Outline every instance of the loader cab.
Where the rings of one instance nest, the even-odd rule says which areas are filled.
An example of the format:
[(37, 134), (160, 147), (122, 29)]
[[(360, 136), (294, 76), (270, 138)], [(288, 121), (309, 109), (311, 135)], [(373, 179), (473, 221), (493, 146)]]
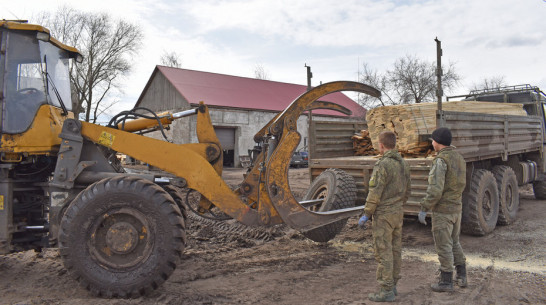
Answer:
[(61, 108), (63, 103), (68, 112), (72, 108), (69, 72), (69, 60), (72, 56), (70, 50), (65, 49), (50, 37), (48, 31), (42, 27), (14, 22), (0, 22), (1, 48), (7, 51), (0, 56), (1, 77), (3, 95), (2, 102), (2, 133), (17, 134), (26, 131), (30, 126), (40, 106), (46, 104)]
[[(19, 152), (28, 152), (39, 151), (47, 153), (55, 142), (60, 130), (57, 125), (51, 124), (50, 121), (62, 122), (64, 117), (71, 116), (72, 105), (69, 69), (69, 61), (73, 58), (80, 59), (81, 55), (76, 49), (65, 45), (51, 37), (48, 30), (40, 26), (18, 21), (0, 21), (0, 56), (0, 125), (2, 136), (2, 144), (0, 151)], [(16, 143), (7, 138), (17, 134), (23, 136), (29, 133), (33, 135)], [(47, 128), (54, 125), (56, 128)], [(37, 144), (25, 144), (33, 142)]]

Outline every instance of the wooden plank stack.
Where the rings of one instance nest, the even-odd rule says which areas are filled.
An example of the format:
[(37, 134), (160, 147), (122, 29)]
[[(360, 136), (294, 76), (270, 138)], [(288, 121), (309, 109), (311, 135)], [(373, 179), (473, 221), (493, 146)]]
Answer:
[[(406, 156), (411, 155), (420, 156), (428, 154), (431, 148), (431, 143), (427, 140), (429, 136), (436, 127), (436, 117), (437, 103), (419, 103), (421, 104), (400, 105), (379, 107), (368, 111), (366, 116), (368, 127), (370, 137), (374, 148), (378, 149), (378, 137), (381, 132), (387, 130), (393, 131), (397, 136), (397, 146), (400, 152)], [(503, 115), (528, 115), (523, 109), (523, 104), (468, 101), (454, 101), (442, 103), (442, 109), (446, 111), (468, 112)]]
[(356, 134), (352, 136), (354, 153), (355, 156), (362, 156), (377, 155), (378, 153), (374, 148), (372, 145), (372, 142), (369, 136), (369, 131), (367, 130), (361, 130), (359, 134)]

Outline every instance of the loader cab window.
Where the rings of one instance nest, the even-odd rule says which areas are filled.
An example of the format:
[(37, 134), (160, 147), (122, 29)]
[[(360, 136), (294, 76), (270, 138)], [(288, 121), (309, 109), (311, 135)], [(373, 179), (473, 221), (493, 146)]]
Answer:
[(2, 133), (17, 134), (26, 131), (31, 125), (41, 105), (49, 103), (55, 106), (61, 106), (57, 97), (51, 89), (55, 85), (59, 94), (69, 109), (71, 105), (70, 94), (70, 84), (68, 76), (68, 54), (50, 43), (37, 40), (35, 32), (8, 32), (4, 81), (4, 89), (5, 95), (3, 108)]
[(7, 40), (6, 65), (6, 69), (4, 77), (4, 90), (5, 94), (2, 131), (5, 133), (20, 133), (25, 131), (30, 125), (40, 105), (46, 103), (45, 90), (43, 81), (41, 75), (41, 65), (38, 41), (32, 33), (25, 33), (9, 32)]
[(48, 42), (39, 41), (41, 54), (42, 64), (44, 68), (43, 74), (46, 79), (46, 88), (48, 101), (52, 106), (61, 107), (61, 101), (66, 106), (67, 110), (71, 110), (72, 103), (71, 100), (70, 79), (69, 72), (69, 53), (56, 47)]

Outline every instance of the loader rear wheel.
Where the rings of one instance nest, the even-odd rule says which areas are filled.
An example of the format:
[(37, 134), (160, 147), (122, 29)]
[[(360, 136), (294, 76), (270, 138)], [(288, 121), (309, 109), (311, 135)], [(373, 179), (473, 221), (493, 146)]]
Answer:
[[(352, 207), (354, 206), (357, 196), (357, 191), (355, 182), (353, 177), (339, 169), (328, 169), (323, 172), (313, 181), (304, 197), (304, 200), (323, 199), (321, 204), (310, 207), (309, 210), (317, 212), (323, 212)], [(340, 232), (347, 222), (347, 218), (333, 223), (307, 231), (302, 233), (304, 236), (316, 242), (326, 242), (334, 238)]]
[(496, 226), (499, 210), (499, 195), (496, 180), (491, 171), (480, 169), (474, 172), (467, 191), (463, 193), (463, 201), (462, 222), (461, 226), (462, 232), (472, 235), (481, 236), (485, 235), (493, 231)]
[(156, 184), (140, 178), (119, 176), (96, 182), (83, 191), (69, 206), (62, 220), (59, 236), (59, 248), (65, 266), (71, 275), (79, 281), (81, 285), (97, 296), (108, 297), (137, 297), (150, 292), (158, 287), (171, 275), (180, 259), (185, 246), (185, 223), (180, 211), (169, 194)]
[(499, 211), (497, 224), (502, 225), (507, 225), (513, 223), (516, 218), (519, 207), (519, 191), (518, 184), (515, 172), (508, 166), (496, 166), (492, 169), (495, 176), (499, 191)]

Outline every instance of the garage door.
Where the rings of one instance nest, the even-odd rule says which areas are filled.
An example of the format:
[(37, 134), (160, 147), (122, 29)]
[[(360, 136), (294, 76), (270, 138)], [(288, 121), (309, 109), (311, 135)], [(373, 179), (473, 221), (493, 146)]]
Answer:
[(214, 128), (223, 150), (234, 150), (235, 146), (235, 128), (228, 128), (216, 127)]

